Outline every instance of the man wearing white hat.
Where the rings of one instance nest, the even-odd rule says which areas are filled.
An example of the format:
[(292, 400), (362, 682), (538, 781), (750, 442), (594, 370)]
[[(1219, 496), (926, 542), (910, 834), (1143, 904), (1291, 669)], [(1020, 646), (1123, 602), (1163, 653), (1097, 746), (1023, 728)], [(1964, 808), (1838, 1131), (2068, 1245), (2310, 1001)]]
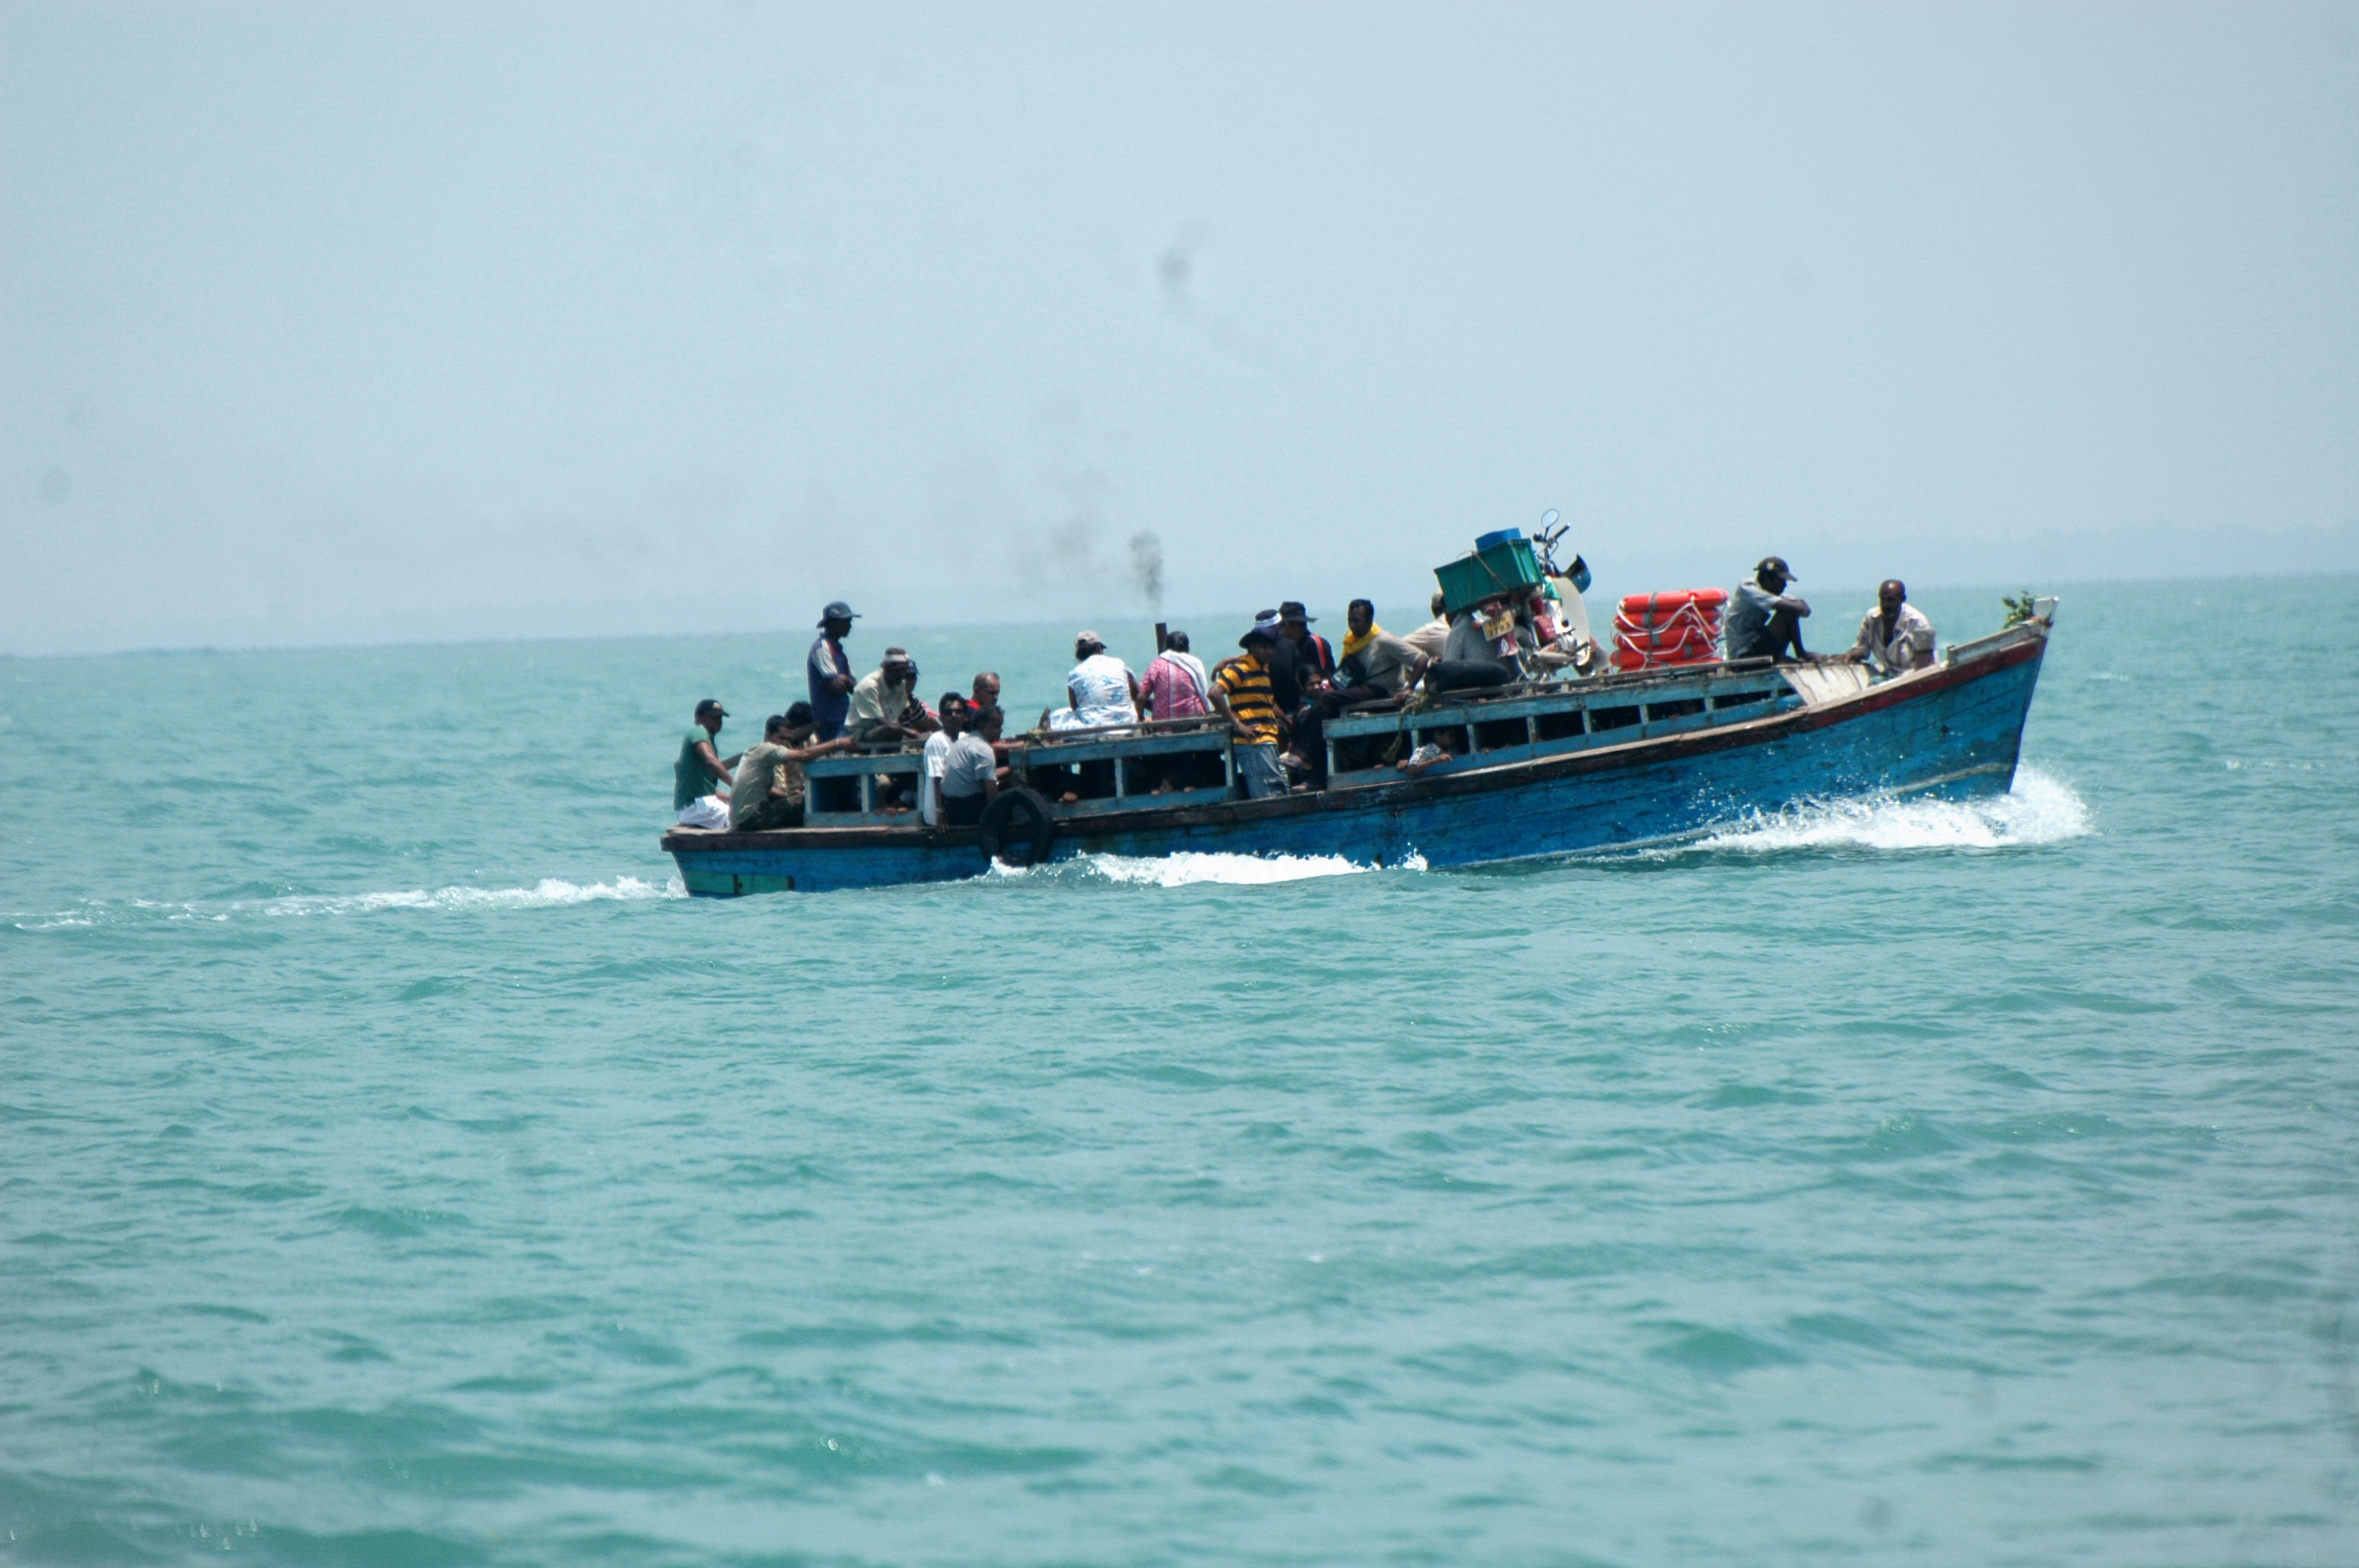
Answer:
[(1077, 664), (1068, 676), (1069, 708), (1050, 714), (1050, 729), (1061, 730), (1132, 724), (1139, 719), (1140, 685), (1123, 661), (1106, 652), (1104, 643), (1095, 632), (1085, 630), (1076, 635), (1074, 653)]
[(905, 649), (896, 646), (886, 649), (878, 669), (863, 677), (853, 690), (847, 719), (847, 733), (863, 744), (875, 744), (925, 733), (935, 726), (921, 705), (913, 706), (918, 669)]

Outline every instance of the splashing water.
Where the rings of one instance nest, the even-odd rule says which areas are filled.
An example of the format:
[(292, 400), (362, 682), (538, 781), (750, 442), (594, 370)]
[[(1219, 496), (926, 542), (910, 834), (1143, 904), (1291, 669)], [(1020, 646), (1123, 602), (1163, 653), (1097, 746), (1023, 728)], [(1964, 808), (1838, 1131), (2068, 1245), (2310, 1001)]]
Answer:
[[(1266, 885), (1369, 872), (1379, 869), (1338, 856), (1262, 856), (1190, 851), (1165, 857), (1135, 857), (1095, 853), (1047, 867), (1020, 870), (994, 866), (995, 874), (1010, 877), (1078, 875), (1125, 885), (1171, 887), (1207, 884), (1244, 886)], [(1423, 871), (1427, 866), (1422, 857), (1412, 855), (1390, 869)]]
[(549, 908), (603, 901), (633, 901), (687, 897), (685, 887), (676, 877), (660, 885), (624, 875), (612, 881), (584, 885), (546, 877), (529, 888), (484, 889), (455, 885), (429, 892), (420, 890), (357, 894), (290, 896), (232, 907), (274, 915), (345, 914), (387, 909), (436, 909), (446, 910)]
[(552, 908), (605, 901), (627, 902), (686, 898), (686, 888), (677, 876), (658, 884), (623, 875), (609, 882), (583, 884), (547, 877), (529, 887), (488, 889), (463, 886), (334, 895), (309, 894), (219, 903), (161, 903), (138, 899), (118, 903), (93, 903), (80, 909), (49, 915), (21, 918), (15, 922), (19, 930), (37, 931), (156, 920), (168, 921), (227, 921), (236, 917), (257, 915), (268, 918), (358, 914), (387, 910), (457, 911)]
[(2068, 784), (2035, 768), (2022, 767), (2007, 795), (1958, 803), (1925, 797), (1826, 801), (1786, 808), (1773, 815), (1755, 815), (1690, 845), (1652, 853), (1665, 857), (1706, 851), (1753, 854), (1845, 848), (1892, 851), (2004, 849), (2055, 843), (2083, 836), (2091, 831), (2088, 806)]
[(1232, 885), (1263, 885), (1365, 872), (1375, 869), (1337, 856), (1278, 856), (1266, 858), (1226, 853), (1187, 852), (1165, 858), (1139, 858), (1107, 855), (1086, 856), (1085, 862), (1093, 873), (1115, 882), (1172, 887), (1203, 883)]
[[(1962, 803), (1926, 797), (1839, 799), (1793, 806), (1772, 814), (1756, 813), (1692, 841), (1637, 851), (1629, 858), (1636, 861), (1667, 861), (1718, 854), (1761, 856), (1798, 851), (1862, 849), (1884, 852), (1995, 850), (2060, 843), (2093, 832), (2088, 805), (2068, 783), (2026, 765), (2006, 795)], [(1361, 873), (1378, 869), (1338, 856), (1270, 856), (1185, 852), (1164, 858), (1093, 854), (1027, 871), (995, 865), (993, 874), (1004, 877), (1084, 878), (1136, 886), (1266, 885)], [(1392, 869), (1425, 871), (1425, 858), (1414, 855)]]

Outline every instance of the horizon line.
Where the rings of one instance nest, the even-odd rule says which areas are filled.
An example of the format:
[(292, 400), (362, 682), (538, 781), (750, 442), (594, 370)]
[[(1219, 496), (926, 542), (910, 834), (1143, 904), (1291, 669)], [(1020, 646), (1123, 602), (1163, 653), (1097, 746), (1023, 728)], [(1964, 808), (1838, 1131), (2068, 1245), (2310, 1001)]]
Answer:
[[(187, 657), (548, 644), (572, 644), (798, 635), (796, 629), (775, 627), (709, 632), (632, 632), (550, 635), (390, 638), (343, 643), (206, 643), (116, 648), (73, 653), (20, 653), (0, 650), (0, 662), (32, 662), (84, 659)], [(2195, 581), (2331, 580), (2339, 578), (2359, 578), (2359, 568), (2310, 572), (2220, 572), (2200, 575), (2140, 578), (2088, 578), (2058, 579), (2051, 586), (2057, 589), (2155, 587)], [(1074, 618), (1039, 616), (1015, 620), (943, 622), (927, 630), (979, 631), (1033, 628), (1058, 624)], [(2024, 590), (2023, 583), (1995, 579), (1985, 582), (1940, 585), (1927, 591)], [(1839, 586), (1830, 592), (1874, 591), (1874, 584)], [(1155, 611), (1146, 613), (1151, 618), (1199, 612)], [(1101, 621), (1127, 620), (1129, 616), (1109, 617), (1099, 611)], [(1236, 615), (1241, 612), (1214, 611), (1202, 613)]]

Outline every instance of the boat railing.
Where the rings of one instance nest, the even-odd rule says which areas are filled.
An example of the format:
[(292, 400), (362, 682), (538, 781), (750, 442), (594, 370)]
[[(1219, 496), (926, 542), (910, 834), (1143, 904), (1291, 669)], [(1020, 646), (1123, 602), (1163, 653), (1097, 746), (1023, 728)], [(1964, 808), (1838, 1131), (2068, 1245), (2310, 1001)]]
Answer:
[(1527, 683), (1440, 698), (1426, 705), (1353, 708), (1324, 725), (1330, 789), (1349, 789), (1398, 781), (1397, 765), (1422, 745), (1431, 744), (1444, 753), (1419, 773), (1440, 773), (1501, 765), (1606, 745), (1618, 745), (1760, 717), (1800, 705), (1767, 658), (1607, 675), (1572, 682)]
[(913, 820), (914, 787), (909, 791), (910, 805), (887, 807), (905, 774), (913, 786), (919, 782), (922, 753), (913, 751), (867, 751), (817, 759), (803, 766), (807, 781), (805, 819), (808, 826), (908, 826)]
[[(1525, 682), (1407, 705), (1356, 705), (1324, 724), (1329, 789), (1352, 789), (1400, 781), (1397, 763), (1429, 743), (1443, 753), (1419, 774), (1494, 767), (1601, 746), (1625, 744), (1785, 711), (1802, 703), (1767, 659), (1608, 674), (1581, 680)], [(1238, 778), (1232, 730), (1220, 716), (1028, 732), (1003, 742), (1013, 782), (1037, 790), (1060, 819), (1234, 799)], [(834, 756), (809, 763), (806, 822), (813, 826), (909, 826), (923, 760), (915, 748)]]
[(1227, 722), (1215, 715), (1199, 715), (1166, 719), (1142, 719), (1109, 725), (1057, 729), (1041, 727), (1009, 739), (1008, 744), (1031, 747), (1052, 746), (1105, 738), (1146, 734), (1179, 733), (1190, 730), (1224, 730)]
[[(1236, 777), (1228, 722), (1215, 715), (1024, 734), (1003, 742), (1014, 782), (1039, 792), (1059, 817), (1215, 802), (1234, 795)], [(880, 747), (817, 760), (806, 765), (806, 823), (813, 827), (909, 827), (918, 788), (922, 787), (920, 750)]]
[(2052, 629), (2053, 607), (2057, 601), (2051, 597), (2037, 601), (2049, 607), (2049, 615), (2016, 623), (1989, 635), (1950, 645), (1941, 654), (1941, 664), (1946, 665), (2029, 637), (2046, 637)]
[(1011, 742), (1009, 760), (1017, 780), (1044, 796), (1057, 816), (1085, 816), (1151, 806), (1158, 808), (1218, 802), (1234, 795), (1236, 775), (1230, 725), (1217, 715), (1030, 733)]

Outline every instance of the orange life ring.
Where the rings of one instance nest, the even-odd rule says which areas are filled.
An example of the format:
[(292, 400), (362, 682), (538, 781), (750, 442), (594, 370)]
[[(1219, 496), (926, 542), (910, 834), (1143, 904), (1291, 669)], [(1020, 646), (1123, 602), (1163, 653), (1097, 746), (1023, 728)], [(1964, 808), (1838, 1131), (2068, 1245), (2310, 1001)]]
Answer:
[(1715, 587), (1696, 589), (1628, 595), (1620, 601), (1618, 608), (1623, 616), (1641, 618), (1669, 615), (1691, 607), (1701, 613), (1714, 615), (1724, 606), (1729, 597), (1727, 591)]

